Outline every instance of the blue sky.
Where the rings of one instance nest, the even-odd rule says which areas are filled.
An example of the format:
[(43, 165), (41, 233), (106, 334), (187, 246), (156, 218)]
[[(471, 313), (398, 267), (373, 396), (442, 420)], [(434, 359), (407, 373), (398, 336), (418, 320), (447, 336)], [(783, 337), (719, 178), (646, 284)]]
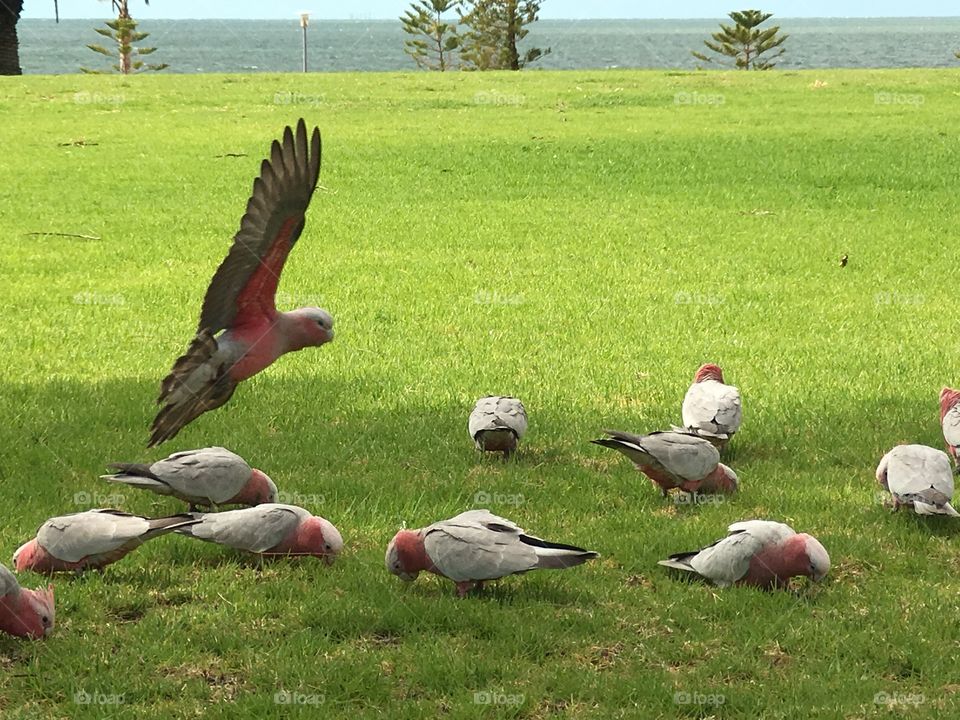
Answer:
[[(720, 18), (733, 8), (758, 7), (782, 17), (960, 16), (960, 9), (942, 0), (846, 0), (772, 0), (735, 2), (731, 0), (607, 0), (544, 0), (540, 18)], [(135, 18), (224, 18), (271, 19), (294, 18), (302, 10), (311, 11), (315, 18), (396, 19), (409, 5), (409, 0), (348, 0), (337, 2), (330, 0), (204, 0), (153, 0), (148, 8), (139, 0), (133, 0)], [(63, 18), (100, 18), (110, 16), (110, 3), (106, 0), (60, 0), (60, 11)], [(24, 18), (53, 18), (53, 0), (26, 0)]]

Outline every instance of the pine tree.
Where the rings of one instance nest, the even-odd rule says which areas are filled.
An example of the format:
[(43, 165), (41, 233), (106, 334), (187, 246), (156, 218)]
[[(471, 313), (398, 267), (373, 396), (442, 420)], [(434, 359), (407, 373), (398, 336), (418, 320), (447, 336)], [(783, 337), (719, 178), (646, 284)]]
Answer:
[[(149, 33), (140, 32), (136, 30), (138, 23), (129, 15), (128, 0), (111, 0), (114, 9), (118, 15), (117, 19), (105, 22), (108, 29), (94, 28), (95, 32), (112, 40), (116, 46), (116, 52), (101, 45), (89, 44), (88, 48), (111, 59), (117, 58), (119, 62), (112, 65), (113, 69), (126, 76), (144, 70), (159, 71), (168, 67), (167, 63), (149, 64), (138, 58), (151, 54), (156, 51), (156, 47), (134, 47), (134, 44), (148, 37)], [(80, 67), (83, 73), (98, 74), (103, 71)], [(145, 5), (150, 3), (145, 0)]]
[(458, 8), (463, 0), (421, 0), (411, 4), (410, 9), (400, 18), (404, 32), (414, 37), (405, 41), (404, 52), (411, 56), (420, 68), (443, 71), (457, 68), (456, 51), (461, 43), (456, 22), (447, 22), (442, 19), (443, 14)]
[[(785, 51), (782, 45), (789, 35), (779, 34), (780, 26), (775, 26), (762, 30), (757, 27), (773, 15), (757, 10), (732, 11), (728, 16), (735, 22), (733, 26), (721, 24), (721, 31), (712, 34), (713, 40), (704, 41), (705, 46), (718, 55), (733, 59), (733, 66), (739, 69), (767, 70), (774, 67), (775, 62)], [(708, 63), (726, 64), (719, 58), (713, 58), (699, 52), (693, 51), (693, 56)]]
[(537, 21), (542, 0), (465, 0), (466, 12), (458, 9), (463, 23), (470, 29), (463, 38), (461, 56), (469, 68), (478, 70), (497, 69), (518, 70), (550, 53), (550, 49), (531, 48), (521, 55), (516, 45), (530, 33), (526, 26)]

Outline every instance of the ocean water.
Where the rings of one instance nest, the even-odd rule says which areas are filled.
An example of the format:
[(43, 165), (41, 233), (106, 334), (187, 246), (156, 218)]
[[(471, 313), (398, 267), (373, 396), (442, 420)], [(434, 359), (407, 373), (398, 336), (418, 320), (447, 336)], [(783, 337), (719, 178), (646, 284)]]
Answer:
[[(845, 67), (960, 67), (954, 52), (960, 49), (960, 17), (956, 18), (777, 19), (783, 31), (790, 35), (781, 65), (784, 69)], [(690, 55), (717, 27), (719, 20), (542, 20), (533, 25), (523, 46), (551, 47), (552, 53), (532, 66), (546, 69), (633, 68), (695, 68), (699, 62)], [(211, 72), (284, 72), (301, 70), (301, 31), (297, 20), (145, 20), (139, 28), (152, 35), (142, 44), (159, 48), (149, 59), (171, 65), (165, 72), (184, 73)], [(383, 71), (415, 69), (414, 62), (403, 53), (404, 34), (398, 20), (312, 21), (308, 33), (309, 69), (317, 71)], [(109, 61), (87, 49), (85, 44), (103, 41), (93, 30), (102, 20), (65, 20), (57, 24), (52, 20), (25, 19), (20, 22), (21, 62), (25, 73), (57, 74), (78, 72), (80, 67), (105, 68)]]

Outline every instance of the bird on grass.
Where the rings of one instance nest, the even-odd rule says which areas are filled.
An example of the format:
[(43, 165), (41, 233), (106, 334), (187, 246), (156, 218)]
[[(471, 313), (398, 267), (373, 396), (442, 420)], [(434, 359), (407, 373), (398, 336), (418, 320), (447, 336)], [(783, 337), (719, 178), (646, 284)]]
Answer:
[(490, 452), (502, 452), (505, 459), (516, 451), (519, 440), (525, 435), (528, 425), (526, 410), (519, 399), (506, 396), (489, 396), (478, 399), (468, 419), (468, 431), (478, 450)]
[(482, 509), (468, 511), (454, 517), (417, 530), (406, 529), (398, 532), (388, 545), (385, 557), (386, 568), (405, 581), (414, 581), (422, 570), (453, 580), (460, 598), (473, 589), (482, 587), (483, 582), (537, 569), (562, 569), (572, 567), (598, 557), (598, 553), (574, 546), (546, 541), (528, 534), (511, 521)]
[(231, 398), (238, 384), (264, 369), (286, 353), (324, 344), (333, 340), (333, 319), (327, 311), (312, 306), (282, 313), (276, 309), (275, 298), (279, 279), (290, 251), (303, 231), (306, 211), (318, 181), (321, 158), (321, 138), (317, 127), (308, 138), (305, 122), (301, 119), (294, 130), (286, 126), (281, 141), (273, 141), (269, 158), (264, 160), (231, 248), (214, 275), (204, 299), (196, 334), (185, 354), (177, 359), (169, 375), (162, 382), (158, 403), (161, 407), (151, 427), (150, 448), (174, 437), (185, 426), (204, 413), (224, 405)]
[(719, 586), (748, 585), (768, 589), (785, 587), (793, 576), (807, 576), (816, 581), (822, 580), (830, 569), (830, 560), (827, 551), (817, 539), (807, 534), (798, 534), (787, 524), (761, 520), (748, 520), (730, 524), (727, 536), (699, 550), (674, 554), (658, 563), (662, 566), (699, 576)]

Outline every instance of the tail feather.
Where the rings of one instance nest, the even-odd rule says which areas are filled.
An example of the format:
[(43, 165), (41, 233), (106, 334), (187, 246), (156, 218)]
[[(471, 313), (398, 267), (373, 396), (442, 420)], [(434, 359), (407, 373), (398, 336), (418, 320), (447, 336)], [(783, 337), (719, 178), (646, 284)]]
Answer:
[(157, 402), (163, 406), (151, 426), (151, 437), (147, 447), (152, 447), (175, 437), (182, 428), (204, 413), (222, 406), (229, 400), (236, 388), (236, 382), (230, 377), (228, 366), (214, 362), (219, 347), (215, 338), (208, 330), (202, 330), (192, 341), (186, 353), (177, 359), (170, 374), (162, 381), (160, 395)]
[(960, 517), (960, 515), (948, 502), (941, 505), (937, 505), (923, 502), (918, 500), (914, 500), (914, 510), (917, 514), (924, 515), (944, 515), (954, 517)]
[(111, 463), (106, 466), (112, 470), (116, 471), (116, 475), (129, 475), (139, 477), (150, 478), (154, 480), (160, 480), (160, 478), (152, 472), (150, 466), (142, 463)]
[(674, 554), (664, 560), (658, 561), (658, 565), (682, 571), (695, 573), (697, 572), (690, 563), (690, 559), (697, 555), (700, 551), (693, 551)]
[(522, 543), (534, 547), (538, 561), (536, 567), (546, 569), (562, 569), (575, 566), (599, 557), (598, 553), (575, 546), (566, 544), (549, 542), (533, 536), (521, 535), (519, 538)]
[(108, 482), (125, 485), (136, 488), (149, 490), (161, 494), (170, 494), (170, 486), (166, 483), (160, 480), (139, 475), (120, 473), (100, 475), (100, 478)]
[(143, 538), (145, 540), (182, 529), (198, 523), (202, 521), (202, 517), (198, 517), (200, 513), (182, 513), (165, 517), (153, 518), (149, 519), (150, 528), (145, 534)]

